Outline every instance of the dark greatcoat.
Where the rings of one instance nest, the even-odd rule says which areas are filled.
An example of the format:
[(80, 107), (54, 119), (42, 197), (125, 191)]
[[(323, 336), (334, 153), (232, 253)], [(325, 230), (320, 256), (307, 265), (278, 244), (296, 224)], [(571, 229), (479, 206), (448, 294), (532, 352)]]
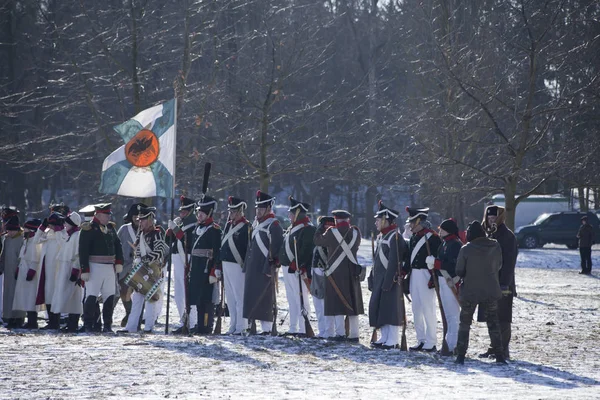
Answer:
[[(221, 237), (221, 228), (216, 224), (211, 222), (207, 225), (198, 225), (193, 231), (190, 247), (190, 255), (195, 249), (212, 250), (212, 258), (204, 256), (199, 257), (192, 255), (191, 267), (188, 288), (188, 298), (191, 305), (201, 306), (207, 304), (211, 306), (214, 287), (209, 281), (209, 277), (212, 269), (215, 268), (220, 269), (221, 261), (220, 257)], [(199, 229), (206, 228), (206, 231), (200, 236), (198, 235)]]
[[(261, 231), (253, 231), (251, 244), (247, 252), (243, 268), (245, 275), (245, 282), (243, 310), (243, 317), (250, 320), (273, 321), (273, 301), (275, 297), (275, 288), (273, 284), (274, 278), (266, 275), (277, 274), (279, 270), (273, 270), (269, 261), (269, 253), (266, 257), (262, 252), (258, 244), (258, 235), (260, 235), (262, 242), (270, 252), (273, 262), (278, 262), (276, 260), (283, 242), (283, 229), (275, 218), (268, 226), (264, 227), (269, 233)], [(256, 228), (256, 221), (252, 228)]]
[[(346, 257), (332, 274), (326, 280), (324, 304), (324, 312), (326, 316), (348, 315), (353, 316), (364, 313), (364, 308), (359, 276), (360, 270), (360, 266), (354, 264)], [(328, 267), (336, 261), (339, 255), (343, 253), (342, 249), (334, 235), (331, 229), (338, 229), (340, 233), (346, 242), (350, 244), (352, 237), (351, 229), (357, 230), (357, 239), (351, 249), (352, 253), (356, 256), (361, 240), (360, 232), (357, 227), (341, 226), (334, 228), (329, 228), (325, 231), (325, 227), (321, 226), (316, 230), (314, 240), (315, 245), (326, 247), (329, 258), (328, 263)], [(348, 309), (340, 298), (330, 280), (330, 277), (334, 281), (343, 296), (352, 309)]]
[[(404, 240), (398, 233), (397, 229), (393, 229), (383, 236), (379, 235), (377, 248), (372, 272), (373, 284), (373, 289), (369, 305), (369, 322), (371, 327), (379, 328), (385, 325), (391, 325), (398, 326), (402, 325), (405, 315), (404, 304), (402, 300), (402, 295), (401, 287), (398, 283), (393, 281), (398, 279), (398, 269), (402, 267), (402, 264), (406, 250), (406, 244)], [(384, 262), (384, 258), (387, 258), (387, 263)]]

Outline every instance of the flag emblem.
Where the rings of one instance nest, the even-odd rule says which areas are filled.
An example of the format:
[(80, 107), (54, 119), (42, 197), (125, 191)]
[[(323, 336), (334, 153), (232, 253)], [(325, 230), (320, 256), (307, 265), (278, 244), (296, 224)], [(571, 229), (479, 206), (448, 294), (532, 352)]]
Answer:
[(176, 143), (176, 99), (167, 102), (145, 110), (141, 112), (128, 121), (114, 127), (115, 131), (120, 134), (125, 144), (120, 147), (108, 156), (104, 161), (102, 169), (100, 192), (104, 193), (143, 198), (156, 196), (169, 198), (173, 198), (174, 192), (175, 159)]

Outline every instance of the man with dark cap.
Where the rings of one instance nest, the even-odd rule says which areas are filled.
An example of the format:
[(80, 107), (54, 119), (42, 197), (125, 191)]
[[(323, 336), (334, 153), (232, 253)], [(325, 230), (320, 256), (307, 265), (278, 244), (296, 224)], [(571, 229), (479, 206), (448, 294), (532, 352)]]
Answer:
[(40, 271), (38, 291), (37, 294), (36, 305), (41, 305), (45, 304), (48, 315), (48, 325), (41, 329), (58, 330), (60, 327), (60, 313), (53, 313), (51, 304), (54, 293), (56, 282), (56, 273), (58, 265), (57, 255), (67, 238), (64, 228), (64, 216), (54, 211), (52, 211), (48, 217), (43, 220), (41, 225), (35, 235), (35, 241), (42, 244), (39, 272)]
[[(307, 215), (310, 205), (296, 200), (291, 196), (289, 196), (290, 206), (288, 210), (289, 216), (292, 223), (284, 234), (284, 241), (279, 254), (289, 307), (289, 318), (290, 322), (288, 335), (297, 336), (306, 336), (306, 329), (302, 312), (302, 306), (306, 312), (310, 313), (309, 293), (308, 289), (310, 285), (312, 256), (314, 247), (313, 238), (316, 229)], [(302, 291), (303, 306), (300, 301), (300, 290)]]
[(412, 308), (417, 339), (418, 343), (409, 350), (418, 351), (433, 352), (437, 351), (436, 345), (437, 341), (437, 322), (435, 301), (436, 297), (433, 270), (438, 249), (441, 243), (439, 236), (432, 230), (430, 224), (427, 220), (429, 208), (405, 207), (409, 215), (408, 221), (412, 234), (409, 243), (410, 292), (412, 296)]
[(455, 220), (451, 218), (443, 221), (439, 228), (439, 234), (443, 241), (439, 247), (437, 253), (434, 266), (439, 281), (440, 297), (447, 325), (447, 330), (445, 338), (448, 348), (448, 353), (443, 355), (452, 355), (456, 346), (458, 334), (460, 311), (460, 306), (458, 298), (458, 284), (460, 279), (455, 272), (457, 256), (463, 244), (459, 238), (459, 230)]
[(221, 258), (223, 266), (223, 276), (225, 293), (230, 316), (230, 326), (227, 334), (241, 335), (248, 327), (247, 321), (243, 316), (243, 307), (245, 276), (243, 269), (243, 264), (247, 251), (249, 241), (250, 229), (250, 224), (243, 214), (247, 207), (247, 203), (241, 199), (229, 195), (228, 202), (229, 216), (223, 234), (221, 241)]
[(250, 321), (257, 320), (261, 323), (262, 334), (270, 334), (274, 324), (278, 323), (274, 320), (275, 282), (278, 272), (276, 268), (280, 267), (278, 256), (283, 242), (283, 230), (271, 209), (276, 199), (265, 192), (257, 191), (255, 204), (256, 210), (256, 218), (252, 226), (252, 240), (245, 259), (244, 266), (245, 279), (244, 294), (243, 317)]
[(19, 223), (19, 219), (17, 215), (13, 215), (6, 220), (4, 227), (6, 233), (1, 240), (3, 241), (2, 252), (0, 256), (0, 273), (4, 273), (5, 278), (3, 283), (2, 298), (3, 307), (2, 310), (2, 320), (8, 323), (7, 329), (20, 328), (24, 323), (25, 312), (14, 309), (13, 302), (16, 286), (16, 280), (13, 278), (18, 270), (19, 258), (20, 251), (23, 243), (23, 230)]
[(132, 303), (131, 298), (132, 288), (124, 282), (133, 267), (133, 261), (135, 257), (135, 244), (137, 237), (139, 222), (137, 217), (139, 212), (137, 208), (141, 207), (146, 208), (147, 206), (142, 203), (135, 203), (130, 206), (128, 212), (123, 216), (124, 223), (118, 230), (117, 234), (122, 246), (123, 260), (123, 268), (122, 272), (118, 274), (118, 283), (119, 295), (123, 304), (126, 314), (121, 323), (121, 327), (125, 327), (131, 312)]
[(315, 245), (326, 247), (328, 256), (328, 264), (325, 274), (327, 278), (325, 289), (325, 315), (336, 317), (335, 325), (340, 326), (344, 316), (348, 316), (349, 330), (347, 337), (340, 332), (336, 332), (336, 340), (345, 340), (358, 343), (359, 339), (358, 315), (365, 313), (360, 282), (366, 274), (366, 270), (358, 264), (357, 253), (361, 240), (361, 235), (358, 227), (349, 225), (351, 214), (344, 210), (335, 210), (331, 213), (335, 219), (335, 226), (326, 228), (325, 224), (321, 223), (315, 232), (314, 241)]
[[(138, 210), (137, 215), (139, 227), (135, 243), (134, 244), (135, 248), (133, 265), (137, 265), (141, 263), (148, 264), (159, 264), (161, 271), (165, 258), (168, 254), (168, 246), (165, 241), (163, 231), (155, 225), (155, 220), (156, 208), (143, 205), (138, 205)], [(145, 321), (144, 332), (148, 333), (152, 331), (156, 320), (158, 316), (158, 301), (146, 301), (145, 295), (135, 290), (131, 297), (132, 302), (130, 315), (126, 325), (125, 330), (120, 330), (119, 333), (133, 333), (138, 331), (139, 320), (145, 304), (144, 319)]]
[(86, 282), (86, 297), (84, 305), (84, 332), (94, 332), (97, 298), (100, 294), (104, 300), (102, 313), (104, 324), (103, 331), (112, 333), (112, 321), (114, 306), (114, 297), (116, 293), (116, 274), (123, 271), (123, 255), (122, 246), (113, 225), (109, 223), (112, 214), (111, 209), (111, 204), (95, 204), (95, 214), (92, 221), (83, 223), (79, 238), (79, 260), (81, 268), (81, 280)]
[(195, 206), (197, 225), (193, 232), (192, 240), (189, 241), (187, 253), (191, 255), (191, 267), (187, 295), (191, 306), (196, 306), (197, 312), (197, 325), (193, 333), (205, 335), (212, 334), (214, 318), (214, 302), (213, 297), (216, 283), (222, 278), (220, 253), (221, 243), (221, 227), (213, 221), (213, 215), (217, 204), (216, 199), (204, 194), (202, 198)]
[(369, 308), (369, 321), (371, 327), (380, 329), (382, 336), (372, 345), (385, 349), (400, 348), (399, 330), (404, 322), (405, 314), (402, 290), (400, 286), (403, 277), (402, 264), (406, 250), (406, 243), (400, 235), (395, 221), (400, 212), (385, 206), (380, 199), (378, 206), (378, 210), (375, 216), (375, 224), (378, 231), (377, 244), (373, 268), (371, 273), (373, 285)]
[(479, 221), (472, 221), (467, 230), (467, 244), (460, 249), (457, 259), (456, 272), (463, 280), (460, 292), (460, 301), (461, 305), (460, 322), (457, 344), (457, 364), (464, 364), (466, 353), (468, 348), (470, 327), (475, 309), (478, 305), (485, 313), (488, 331), (492, 345), (492, 351), (496, 358), (497, 363), (506, 364), (502, 343), (497, 311), (497, 300), (502, 297), (498, 275), (499, 271), (502, 266), (502, 250), (496, 240), (487, 237)]
[[(193, 242), (193, 233), (197, 224), (196, 216), (194, 214), (195, 200), (182, 196), (180, 198), (179, 216), (168, 224), (167, 236), (172, 244), (172, 261), (174, 281), (174, 295), (175, 301), (180, 318), (181, 327), (173, 331), (174, 334), (181, 334), (184, 330), (186, 307), (186, 288), (185, 284), (189, 271), (191, 259), (191, 255), (189, 251)], [(197, 323), (197, 315), (196, 306), (192, 307), (188, 316), (188, 326), (194, 327)]]
[(27, 324), (22, 327), (25, 329), (38, 329), (36, 300), (39, 277), (38, 269), (40, 264), (41, 246), (43, 245), (34, 243), (34, 237), (35, 233), (42, 222), (40, 219), (29, 219), (24, 225), (24, 232), (23, 236), (24, 240), (19, 256), (20, 262), (17, 270), (15, 274), (16, 285), (13, 300), (13, 310), (19, 310), (27, 313)]
[(581, 262), (581, 269), (580, 274), (590, 275), (592, 268), (592, 261), (591, 256), (592, 246), (595, 240), (595, 235), (593, 227), (589, 224), (587, 215), (581, 218), (581, 225), (577, 234), (578, 244), (580, 252)]
[[(485, 208), (483, 225), (482, 226), (488, 236), (498, 242), (502, 250), (502, 267), (499, 272), (499, 281), (502, 292), (502, 296), (498, 301), (498, 315), (502, 337), (502, 346), (504, 350), (504, 358), (509, 361), (510, 358), (509, 346), (511, 338), (511, 332), (513, 301), (516, 288), (515, 279), (515, 269), (518, 253), (518, 246), (516, 238), (514, 234), (505, 224), (505, 217), (506, 213), (504, 207), (491, 205)], [(480, 307), (478, 314), (478, 321), (485, 322), (485, 316), (484, 307)], [(496, 356), (491, 347), (485, 352), (480, 355), (481, 358)]]

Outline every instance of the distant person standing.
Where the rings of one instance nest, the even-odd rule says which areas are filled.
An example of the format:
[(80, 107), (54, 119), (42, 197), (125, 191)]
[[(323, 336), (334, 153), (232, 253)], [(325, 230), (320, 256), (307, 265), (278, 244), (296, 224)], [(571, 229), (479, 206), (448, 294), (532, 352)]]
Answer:
[(590, 275), (592, 267), (591, 252), (591, 248), (595, 240), (595, 236), (593, 228), (588, 222), (588, 217), (584, 215), (581, 219), (582, 223), (577, 235), (581, 259), (581, 266), (582, 270), (578, 274), (583, 274)]

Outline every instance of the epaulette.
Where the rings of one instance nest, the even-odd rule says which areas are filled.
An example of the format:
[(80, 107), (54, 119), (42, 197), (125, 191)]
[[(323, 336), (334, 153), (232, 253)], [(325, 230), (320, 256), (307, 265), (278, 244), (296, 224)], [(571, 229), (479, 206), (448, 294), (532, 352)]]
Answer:
[(85, 222), (81, 224), (81, 230), (86, 231), (88, 231), (92, 229), (92, 226), (90, 222)]

